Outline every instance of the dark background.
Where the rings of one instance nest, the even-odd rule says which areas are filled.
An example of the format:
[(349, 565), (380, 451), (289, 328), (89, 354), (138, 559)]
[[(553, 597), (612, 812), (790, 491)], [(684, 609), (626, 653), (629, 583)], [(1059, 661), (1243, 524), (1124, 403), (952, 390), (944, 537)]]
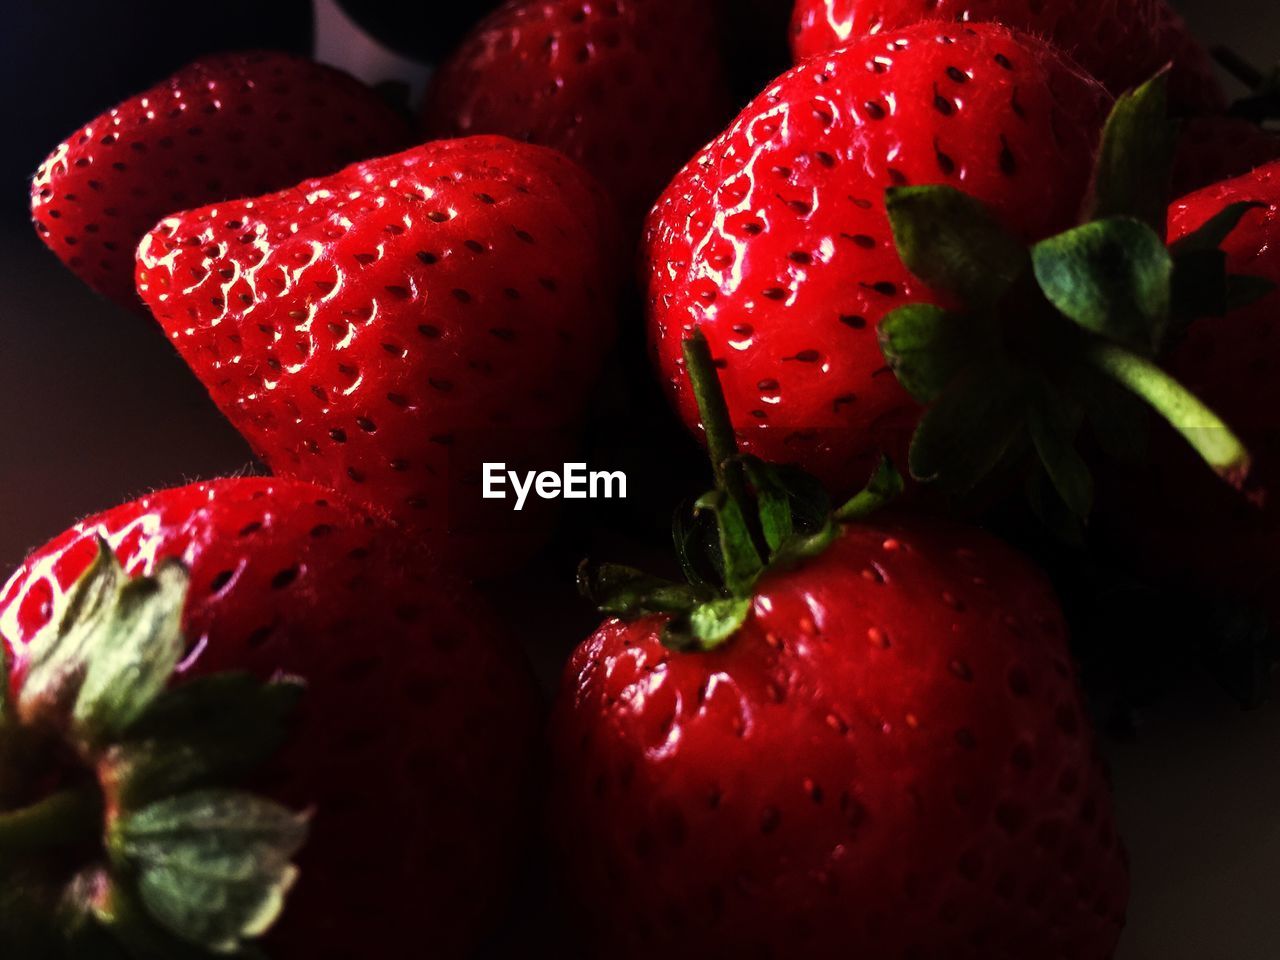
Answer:
[[(203, 52), (248, 45), (311, 49), (314, 31), (319, 56), (376, 81), (391, 75), (420, 84), (424, 73), (357, 34), (329, 0), (261, 0), (192, 7), (191, 22), (184, 24), (179, 3), (5, 2), (0, 67), (4, 72), (0, 161), (0, 578), (27, 552), (78, 518), (158, 487), (249, 469), (252, 457), (160, 335), (144, 320), (100, 300), (74, 280), (38, 242), (28, 222), (26, 180), (49, 149), (80, 123)], [(1280, 871), (1280, 709), (1275, 704), (1246, 714), (1207, 680), (1193, 680), (1140, 715), (1136, 740), (1106, 744), (1116, 772), (1121, 825), (1134, 857), (1132, 920), (1117, 960), (1274, 960), (1280, 953), (1280, 917), (1274, 876)], [(1271, 5), (1249, 0), (1183, 0), (1182, 6), (1205, 42), (1226, 42), (1261, 64), (1280, 57), (1280, 21)]]

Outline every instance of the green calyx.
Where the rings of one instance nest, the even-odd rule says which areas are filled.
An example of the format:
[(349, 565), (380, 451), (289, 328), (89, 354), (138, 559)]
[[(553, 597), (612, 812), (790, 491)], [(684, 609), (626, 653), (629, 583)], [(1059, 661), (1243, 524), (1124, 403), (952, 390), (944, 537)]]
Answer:
[[(12, 668), (6, 657), (0, 677), (0, 781), (0, 945), (26, 958), (132, 958), (136, 960), (263, 956), (253, 944), (277, 921), (298, 872), (291, 862), (306, 840), (307, 818), (266, 799), (229, 787), (270, 756), (287, 736), (287, 719), (303, 688), (289, 678), (266, 684), (236, 673), (169, 685), (187, 646), (180, 626), (190, 578), (180, 563), (162, 562), (152, 576), (129, 578), (104, 542), (94, 562), (72, 589), (61, 612), (28, 647), (20, 683), (11, 684)], [(21, 917), (3, 907), (8, 903), (24, 905)]]
[(1164, 235), (1174, 136), (1167, 114), (1167, 75), (1162, 74), (1118, 102), (1104, 132), (1085, 220), (1082, 225), (1028, 247), (1014, 237), (976, 199), (946, 186), (893, 188), (885, 200), (902, 261), (913, 274), (963, 308), (950, 309), (919, 302), (887, 314), (878, 328), (883, 353), (902, 386), (926, 408), (911, 444), (909, 467), (914, 477), (962, 498), (992, 474), (1031, 461), (1031, 503), (1049, 524), (1069, 539), (1078, 538), (1093, 505), (1093, 481), (1076, 444), (1088, 424), (1104, 448), (1132, 452), (1141, 429), (1143, 405), (1167, 420), (1226, 482), (1243, 489), (1249, 479), (1250, 457), (1242, 443), (1216, 414), (1158, 366), (1155, 359), (1201, 317), (1219, 317), (1268, 293), (1271, 285), (1258, 278), (1229, 275), (1221, 245), (1255, 204), (1233, 204), (1192, 235), (1168, 246)]
[(684, 343), (684, 358), (703, 423), (716, 486), (674, 515), (673, 536), (685, 582), (663, 579), (623, 565), (583, 563), (579, 571), (579, 590), (604, 613), (629, 618), (652, 614), (668, 615), (663, 642), (680, 651), (710, 651), (722, 645), (740, 629), (751, 613), (756, 586), (768, 572), (790, 567), (821, 554), (837, 538), (840, 525), (863, 519), (900, 494), (904, 480), (887, 460), (881, 462), (866, 489), (835, 511), (818, 481), (796, 468), (775, 466), (739, 452), (710, 347), (697, 329)]

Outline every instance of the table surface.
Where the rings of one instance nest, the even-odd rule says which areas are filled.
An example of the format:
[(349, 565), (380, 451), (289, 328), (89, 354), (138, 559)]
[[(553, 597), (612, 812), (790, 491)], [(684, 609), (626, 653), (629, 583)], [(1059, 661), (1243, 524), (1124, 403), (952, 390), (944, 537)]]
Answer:
[[(155, 488), (247, 469), (252, 455), (220, 416), (154, 326), (94, 297), (68, 278), (24, 223), (11, 219), (0, 226), (0, 475), (0, 570), (10, 570), (27, 551), (81, 516)], [(1115, 774), (1120, 823), (1134, 863), (1131, 919), (1117, 960), (1274, 960), (1280, 940), (1280, 917), (1274, 883), (1280, 856), (1280, 704), (1245, 714), (1207, 682), (1176, 693), (1142, 716), (1136, 742), (1106, 744)], [(1264, 63), (1276, 52), (1248, 3), (1230, 11), (1204, 0), (1183, 4), (1208, 41), (1234, 41), (1243, 52)]]

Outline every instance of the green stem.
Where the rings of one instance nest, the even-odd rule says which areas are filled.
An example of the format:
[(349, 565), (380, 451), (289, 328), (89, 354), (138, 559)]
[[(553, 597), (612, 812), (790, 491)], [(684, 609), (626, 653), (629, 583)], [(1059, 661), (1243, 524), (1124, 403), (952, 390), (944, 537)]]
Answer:
[(746, 523), (751, 540), (762, 562), (768, 561), (771, 552), (759, 523), (758, 512), (749, 492), (741, 464), (735, 459), (739, 452), (729, 411), (709, 344), (697, 327), (682, 345), (686, 368), (702, 420), (717, 487), (736, 503)]
[(1114, 344), (1098, 342), (1087, 349), (1086, 358), (1094, 367), (1142, 399), (1169, 423), (1216, 473), (1237, 489), (1243, 489), (1249, 478), (1251, 467), (1251, 456), (1241, 441), (1224, 421), (1198, 398), (1150, 360)]
[(25, 853), (53, 848), (69, 848), (96, 841), (101, 837), (103, 812), (102, 799), (98, 789), (86, 788), (59, 792), (24, 808), (0, 814), (0, 857), (10, 854)]
[(701, 331), (696, 329), (682, 344), (688, 374), (706, 434), (708, 449), (717, 483), (723, 486), (725, 482), (725, 465), (737, 455), (738, 449), (729, 411), (709, 345)]

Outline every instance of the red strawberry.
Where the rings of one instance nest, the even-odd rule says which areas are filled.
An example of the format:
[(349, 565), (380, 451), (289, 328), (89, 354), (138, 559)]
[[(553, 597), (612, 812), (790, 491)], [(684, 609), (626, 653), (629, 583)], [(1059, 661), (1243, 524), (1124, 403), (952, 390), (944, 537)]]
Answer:
[(511, 0), (481, 23), (435, 76), (424, 113), (427, 129), (435, 136), (496, 133), (558, 148), (596, 174), (614, 196), (628, 224), (638, 224), (670, 177), (731, 113), (724, 70), (716, 44), (716, 18), (711, 0)]
[[(1280, 532), (1280, 330), (1280, 290), (1220, 318), (1210, 317), (1195, 322), (1167, 359), (1168, 370), (1221, 413), (1251, 449), (1256, 484), (1267, 496), (1262, 509), (1224, 489), (1167, 430), (1154, 436), (1149, 469), (1135, 473), (1107, 506), (1107, 531), (1121, 540), (1126, 556), (1136, 555), (1144, 572), (1162, 574), (1186, 585), (1256, 603), (1280, 624), (1280, 562), (1276, 559)], [(1222, 243), (1230, 273), (1261, 278), (1280, 288), (1280, 162), (1273, 162), (1245, 176), (1209, 187), (1179, 200), (1170, 208), (1169, 227), (1171, 242), (1191, 235), (1230, 205), (1243, 202), (1260, 203)]]
[[(421, 530), (477, 533), (481, 462), (496, 461), (545, 469), (563, 462), (614, 326), (612, 288), (618, 265), (607, 241), (613, 234), (602, 195), (574, 164), (552, 151), (497, 137), (432, 143), (261, 198), (220, 204), (168, 217), (139, 245), (138, 291), (223, 411), (277, 474), (323, 483)], [(490, 563), (517, 556), (532, 532), (526, 522)], [(511, 532), (511, 504), (503, 503), (499, 522), (503, 536)]]
[(1272, 161), (1280, 159), (1280, 136), (1247, 119), (1223, 116), (1192, 118), (1185, 123), (1179, 140), (1174, 169), (1173, 196), (1182, 196), (1228, 179), (1244, 175)]
[(75, 273), (96, 290), (129, 307), (137, 304), (133, 281), (133, 254), (139, 240), (161, 217), (176, 210), (287, 187), (304, 178), (328, 173), (356, 160), (393, 151), (408, 142), (407, 124), (378, 95), (347, 74), (296, 56), (268, 51), (210, 56), (194, 62), (166, 80), (94, 119), (56, 148), (40, 168), (32, 184), (32, 215), (41, 238)]
[(1140, 85), (1171, 61), (1175, 65), (1171, 90), (1173, 102), (1187, 113), (1213, 113), (1227, 105), (1207, 53), (1196, 41), (1183, 21), (1163, 0), (1087, 0), (1067, 3), (1062, 0), (798, 0), (793, 19), (793, 49), (798, 60), (829, 51), (866, 36), (891, 31), (927, 20), (959, 22), (997, 22), (1044, 37), (1069, 54), (1116, 95)]
[[(979, 532), (934, 521), (882, 519), (778, 537), (779, 506), (735, 494), (731, 472), (742, 462), (723, 446), (728, 428), (706, 399), (710, 353), (688, 356), (706, 408), (712, 449), (724, 458), (717, 492), (698, 501), (716, 512), (722, 536), (741, 567), (740, 524), (758, 508), (770, 547), (764, 570), (723, 592), (646, 581), (621, 568), (602, 568), (587, 583), (613, 612), (629, 611), (633, 619), (609, 619), (576, 653), (566, 671), (552, 727), (555, 761), (554, 811), (577, 913), (610, 956), (876, 958), (1109, 958), (1117, 941), (1127, 901), (1127, 870), (1069, 656), (1063, 617), (1047, 582), (1020, 555)], [(748, 465), (758, 490), (771, 489), (768, 467)]]
[(292, 481), (242, 478), (162, 491), (79, 523), (31, 556), (0, 595), (0, 628), (12, 647), (20, 688), (28, 645), (96, 554), (96, 537), (105, 538), (131, 574), (151, 573), (164, 558), (179, 558), (191, 571), (184, 621), (192, 652), (180, 670), (184, 681), (226, 670), (247, 671), (264, 679), (288, 673), (305, 679), (298, 729), (264, 785), (292, 806), (317, 806), (297, 888), (276, 939), (287, 955), (326, 958), (395, 954), (428, 927), (433, 951), (448, 957), (465, 956), (481, 933), (512, 865), (535, 714), (531, 685), (517, 654), (471, 593), (424, 562), (399, 534), (317, 487)]
[(1041, 41), (989, 23), (958, 27), (927, 24), (863, 39), (830, 56), (812, 58), (779, 79), (677, 177), (650, 217), (647, 241), (650, 333), (665, 380), (689, 426), (698, 423), (694, 401), (680, 370), (681, 339), (697, 323), (722, 361), (728, 404), (744, 450), (777, 462), (799, 462), (837, 488), (849, 490), (882, 450), (900, 455), (919, 416), (919, 407), (893, 379), (877, 341), (877, 324), (885, 314), (909, 302), (937, 298), (907, 271), (895, 248), (884, 204), (885, 188), (907, 184), (951, 184), (980, 199), (1022, 240), (1041, 239), (1074, 223), (1083, 203), (1094, 149), (1110, 100), (1102, 88)]

